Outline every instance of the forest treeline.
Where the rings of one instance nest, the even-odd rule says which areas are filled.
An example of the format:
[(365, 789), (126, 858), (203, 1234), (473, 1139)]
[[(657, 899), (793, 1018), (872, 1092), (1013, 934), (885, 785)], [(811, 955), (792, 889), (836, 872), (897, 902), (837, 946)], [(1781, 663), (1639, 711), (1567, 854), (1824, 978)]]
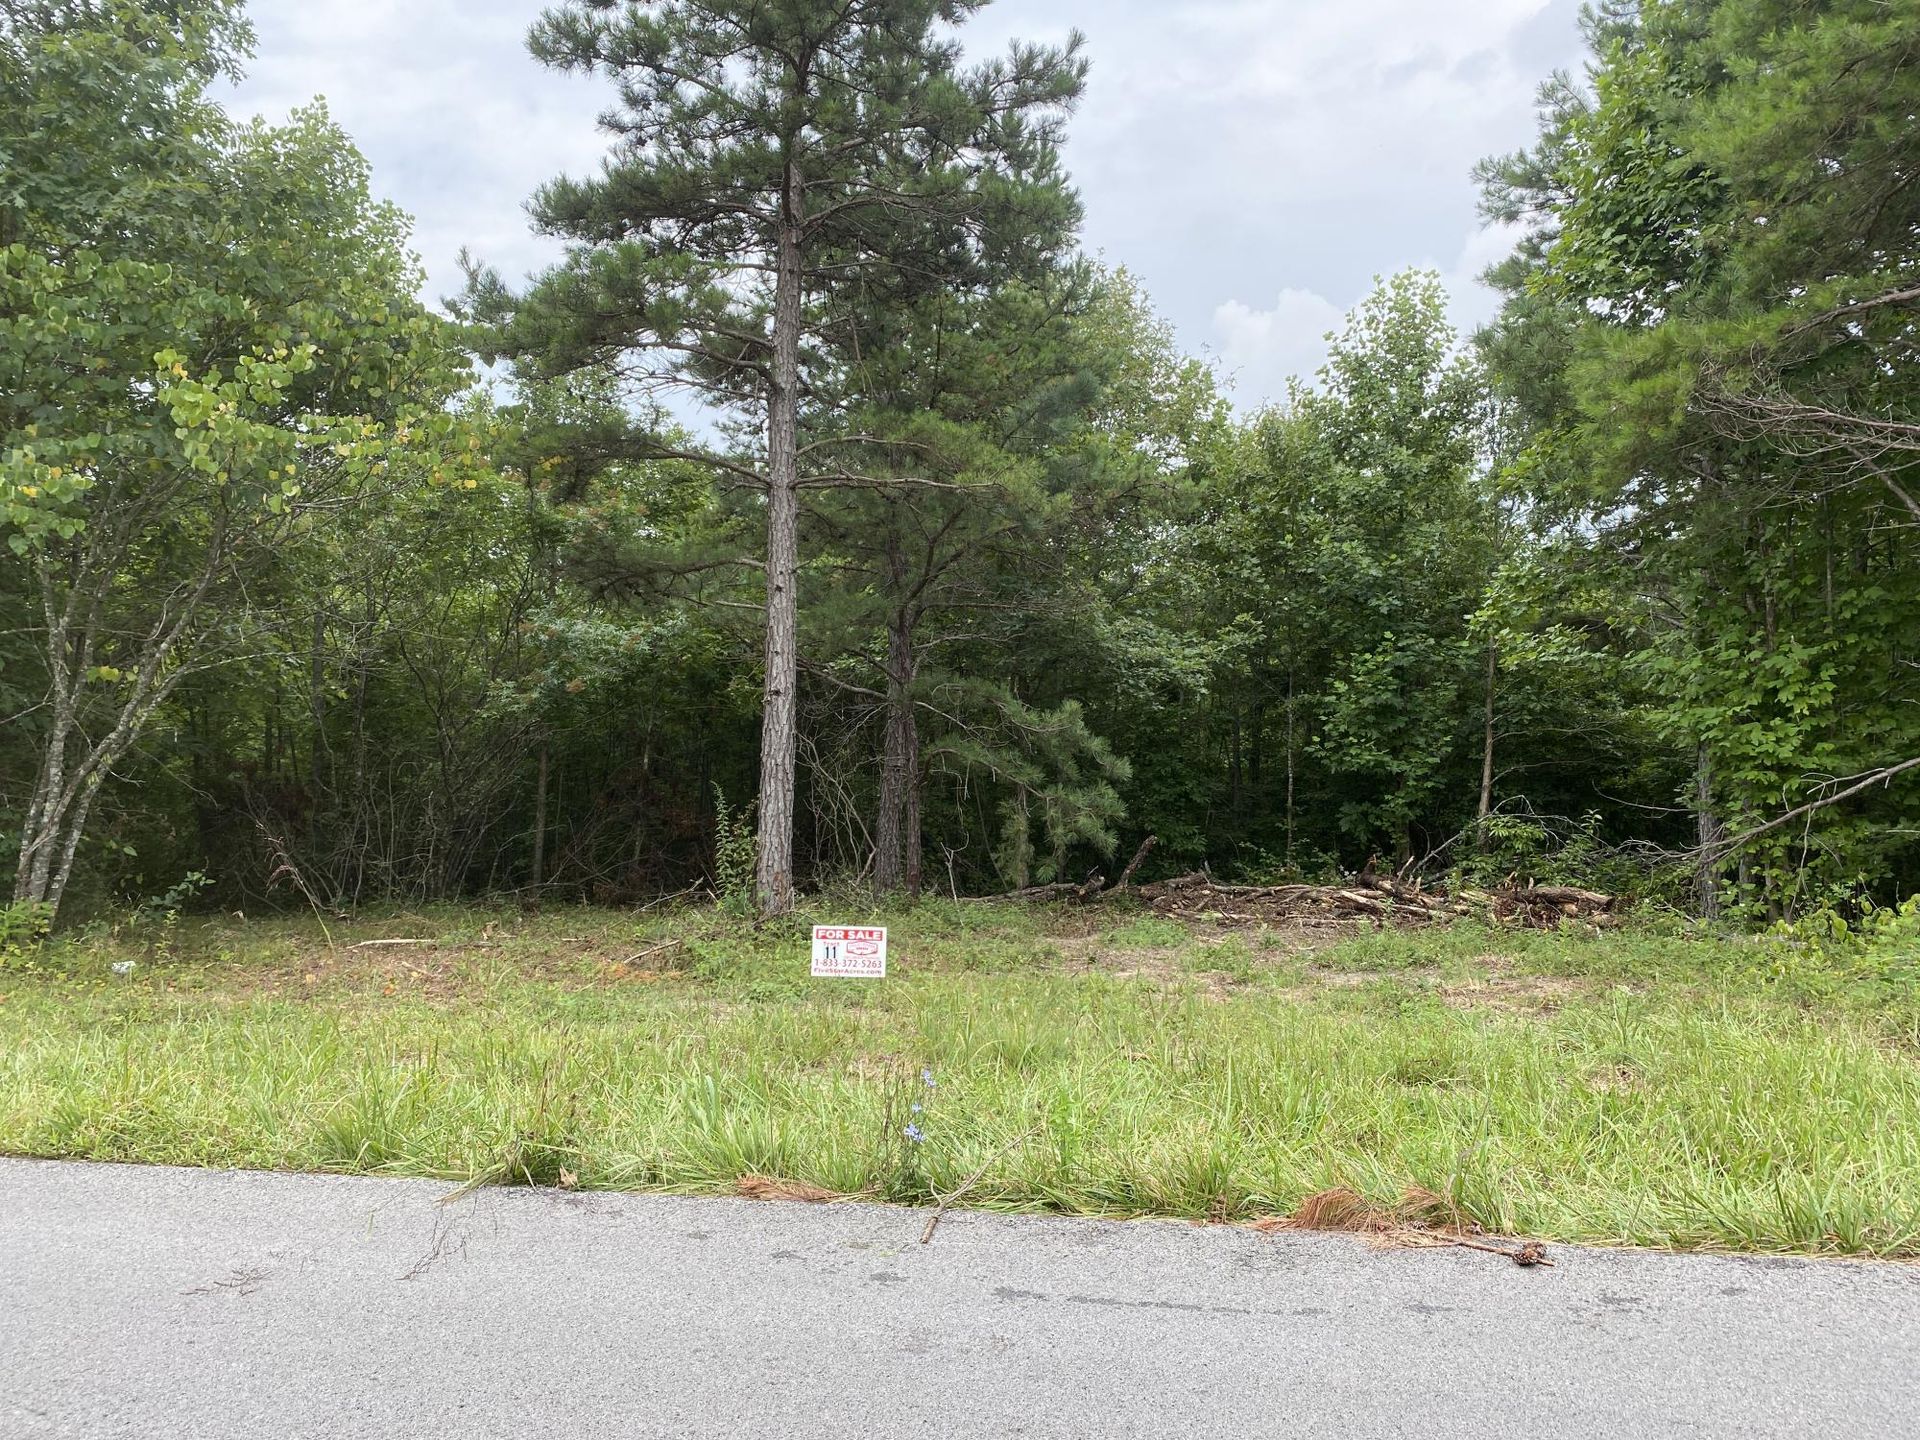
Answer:
[(0, 821), (19, 838), (13, 917), (154, 900), (331, 906), (491, 895), (630, 901), (706, 886), (783, 909), (797, 885), (982, 894), (1118, 868), (1152, 834), (1152, 868), (1259, 880), (1377, 866), (1574, 878), (1744, 920), (1891, 902), (1920, 889), (1920, 185), (1920, 0), (1643, 0), (1591, 10), (1587, 70), (1545, 83), (1532, 143), (1478, 169), (1486, 216), (1517, 238), (1490, 276), (1504, 304), (1479, 335), (1456, 336), (1435, 275), (1383, 279), (1331, 340), (1326, 368), (1259, 413), (1236, 412), (1214, 367), (1183, 352), (1133, 276), (1086, 259), (1060, 145), (1089, 72), (1081, 40), (978, 62), (959, 49), (971, 3), (690, 0), (560, 6), (532, 29), (537, 62), (600, 75), (610, 103), (605, 167), (543, 187), (530, 210), (564, 258), (523, 282), (474, 262), (449, 315), (426, 307), (404, 216), (373, 199), (366, 164), (318, 104), (277, 125), (233, 120), (213, 98), (253, 43), (237, 0), (0, 0)]

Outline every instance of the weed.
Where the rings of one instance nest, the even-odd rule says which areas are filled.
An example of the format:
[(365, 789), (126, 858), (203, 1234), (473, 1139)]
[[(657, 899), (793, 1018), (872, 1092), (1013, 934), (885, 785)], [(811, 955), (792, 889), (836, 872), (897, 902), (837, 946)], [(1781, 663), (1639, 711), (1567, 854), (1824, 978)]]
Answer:
[(753, 913), (757, 865), (757, 847), (753, 804), (731, 808), (717, 783), (714, 787), (715, 811), (714, 889), (723, 909), (729, 913), (743, 915)]
[(51, 928), (52, 910), (44, 904), (30, 901), (18, 901), (0, 906), (0, 968), (24, 966), (39, 949)]

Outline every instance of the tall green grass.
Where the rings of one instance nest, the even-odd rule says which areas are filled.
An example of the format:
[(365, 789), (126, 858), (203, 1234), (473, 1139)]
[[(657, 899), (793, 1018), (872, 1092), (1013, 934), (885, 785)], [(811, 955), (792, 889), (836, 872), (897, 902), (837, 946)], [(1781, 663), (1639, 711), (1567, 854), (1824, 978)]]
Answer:
[[(0, 1150), (15, 1154), (714, 1192), (756, 1173), (912, 1203), (947, 1193), (985, 1165), (965, 1203), (1007, 1209), (1239, 1219), (1291, 1212), (1307, 1194), (1344, 1184), (1385, 1203), (1413, 1185), (1440, 1193), (1488, 1230), (1611, 1243), (1920, 1256), (1920, 1064), (1872, 1006), (1813, 1005), (1753, 972), (1622, 950), (1568, 937), (1491, 937), (1482, 930), (1357, 940), (1314, 957), (1314, 969), (1364, 970), (1367, 984), (1315, 986), (1294, 960), (1248, 971), (1259, 951), (1235, 940), (1227, 968), (1193, 945), (1190, 967), (1230, 986), (1184, 977), (1128, 978), (1059, 958), (1043, 926), (951, 907), (907, 923), (896, 977), (879, 985), (813, 984), (792, 934), (692, 926), (674, 972), (649, 984), (616, 983), (585, 967), (528, 978), (513, 949), (482, 951), (463, 993), (426, 995), (323, 980), (305, 993), (262, 989), (248, 970), (244, 931), (153, 979), (99, 984), (79, 959), (63, 973), (0, 978)], [(1455, 1008), (1445, 996), (1449, 976), (1599, 973), (1552, 1004)], [(1092, 936), (1098, 946), (1177, 939), (1158, 925)], [(544, 919), (515, 943), (553, 943)], [(924, 1143), (901, 1136), (913, 1102)]]

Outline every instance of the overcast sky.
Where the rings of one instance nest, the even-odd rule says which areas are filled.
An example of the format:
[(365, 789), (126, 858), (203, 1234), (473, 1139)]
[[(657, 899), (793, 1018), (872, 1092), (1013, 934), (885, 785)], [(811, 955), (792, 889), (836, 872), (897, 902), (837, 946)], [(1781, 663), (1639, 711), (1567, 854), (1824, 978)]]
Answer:
[[(1413, 264), (1441, 270), (1463, 329), (1491, 313), (1491, 298), (1472, 278), (1505, 249), (1504, 237), (1480, 230), (1468, 170), (1479, 156), (1529, 143), (1534, 89), (1551, 69), (1578, 64), (1577, 0), (998, 0), (964, 31), (970, 51), (999, 51), (1008, 39), (1059, 40), (1076, 27), (1086, 34), (1093, 67), (1088, 94), (1073, 122), (1066, 157), (1086, 204), (1086, 248), (1139, 276), (1188, 349), (1213, 354), (1235, 378), (1234, 400), (1248, 409), (1281, 395), (1288, 374), (1310, 374), (1325, 353), (1322, 337), (1382, 274)], [(522, 206), (537, 184), (557, 173), (590, 170), (605, 149), (593, 119), (608, 97), (605, 82), (546, 73), (523, 50), (539, 0), (251, 0), (260, 44), (234, 108), (276, 117), (319, 94), (371, 161), (377, 189), (415, 216), (432, 299), (457, 289), (462, 245), (515, 277), (551, 258), (551, 248), (529, 235)]]

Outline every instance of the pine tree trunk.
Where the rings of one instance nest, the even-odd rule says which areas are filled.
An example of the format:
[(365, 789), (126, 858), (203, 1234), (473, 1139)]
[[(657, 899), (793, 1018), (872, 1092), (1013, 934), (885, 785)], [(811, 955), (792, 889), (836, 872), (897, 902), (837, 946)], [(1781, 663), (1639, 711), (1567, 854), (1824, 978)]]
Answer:
[(1016, 790), (1009, 819), (1007, 846), (1008, 864), (1006, 877), (1010, 883), (1009, 888), (1015, 890), (1026, 889), (1030, 884), (1032, 851), (1029, 794), (1023, 786)]
[(910, 702), (907, 708), (904, 727), (906, 734), (906, 792), (903, 823), (906, 886), (908, 894), (916, 899), (921, 895), (923, 886), (923, 861), (921, 815), (921, 767), (916, 713)]
[(1487, 650), (1485, 681), (1482, 771), (1476, 819), (1476, 847), (1484, 851), (1488, 842), (1488, 823), (1492, 806), (1496, 747), (1495, 708), (1498, 656), (1497, 644), (1490, 639)]
[(798, 492), (797, 455), (799, 340), (802, 301), (798, 173), (788, 165), (786, 215), (778, 240), (768, 430), (768, 510), (765, 663), (758, 811), (756, 893), (763, 915), (784, 914), (793, 907), (792, 868), (796, 745)]
[(327, 693), (326, 610), (317, 603), (312, 618), (312, 632), (308, 681), (309, 722), (313, 728), (308, 756), (314, 803), (306, 807), (305, 838), (309, 850), (313, 849), (320, 835), (326, 816), (336, 809), (335, 778), (332, 753), (327, 736)]
[(1230, 732), (1229, 775), (1229, 812), (1237, 828), (1242, 818), (1243, 802), (1242, 765), (1242, 719), (1237, 705), (1232, 716)]
[[(1247, 761), (1247, 781), (1253, 802), (1257, 807), (1262, 797), (1264, 733), (1265, 729), (1265, 701), (1257, 698), (1252, 704), (1250, 719), (1250, 738)], [(1265, 681), (1263, 668), (1261, 684), (1264, 689)]]
[(882, 893), (906, 889), (917, 895), (920, 886), (919, 777), (917, 724), (912, 693), (916, 670), (909, 617), (903, 612), (895, 614), (889, 625), (887, 668), (887, 714), (877, 823), (874, 883)]

